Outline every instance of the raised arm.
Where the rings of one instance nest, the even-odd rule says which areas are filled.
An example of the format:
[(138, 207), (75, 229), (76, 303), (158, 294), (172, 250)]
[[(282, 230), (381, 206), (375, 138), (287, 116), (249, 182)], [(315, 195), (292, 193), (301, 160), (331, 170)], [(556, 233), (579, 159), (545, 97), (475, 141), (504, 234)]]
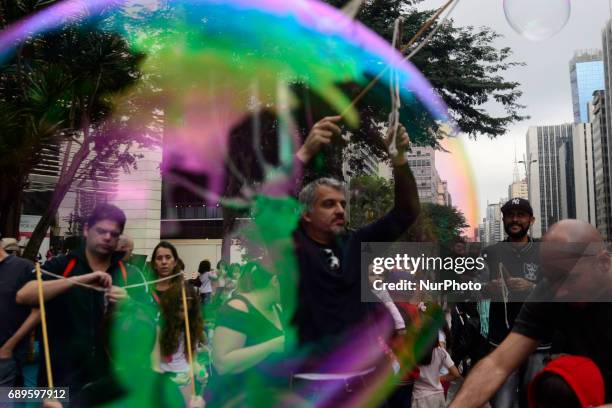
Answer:
[[(414, 223), (420, 212), (420, 204), (416, 182), (405, 157), (405, 153), (410, 144), (410, 140), (407, 132), (403, 126), (400, 126), (396, 141), (396, 150), (395, 154), (389, 154), (393, 168), (394, 182), (394, 206), (392, 210), (380, 219), (362, 228), (358, 232), (360, 241), (383, 242), (394, 241), (409, 227)], [(391, 139), (387, 137), (387, 144), (389, 144)]]
[(480, 361), (468, 376), (449, 408), (478, 408), (484, 405), (488, 401), (504, 382), (512, 372), (516, 370), (536, 349), (539, 343), (538, 341), (529, 337), (514, 332), (509, 334), (497, 349)]

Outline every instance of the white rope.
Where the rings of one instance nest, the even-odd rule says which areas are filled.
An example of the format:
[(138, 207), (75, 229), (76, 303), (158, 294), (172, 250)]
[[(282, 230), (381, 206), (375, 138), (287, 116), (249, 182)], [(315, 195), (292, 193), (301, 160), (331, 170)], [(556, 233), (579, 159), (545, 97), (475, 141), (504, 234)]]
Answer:
[(508, 317), (508, 313), (507, 306), (509, 295), (509, 290), (505, 280), (505, 276), (507, 272), (505, 268), (501, 262), (499, 262), (499, 268), (501, 283), (501, 287), (502, 297), (504, 304), (505, 322), (507, 328), (510, 328)]
[[(77, 276), (67, 277), (60, 275), (41, 269), (41, 272), (46, 275), (54, 277), (58, 279), (63, 279), (72, 280), (74, 284), (82, 287), (94, 290), (100, 292), (108, 292), (110, 289), (83, 283), (76, 280)], [(147, 286), (161, 282), (172, 279), (185, 273), (180, 272), (173, 275), (158, 279), (150, 281), (145, 281), (140, 283), (128, 285), (121, 287), (124, 289), (131, 289), (144, 286)]]
[[(401, 106), (399, 78), (397, 68), (393, 67), (390, 76), (390, 87), (391, 111), (389, 115), (389, 132), (390, 140), (388, 149), (391, 156), (395, 156), (397, 153), (397, 134), (399, 127), (399, 110)], [(404, 19), (400, 17), (395, 20), (392, 43), (392, 48), (395, 49), (401, 40), (400, 25)]]

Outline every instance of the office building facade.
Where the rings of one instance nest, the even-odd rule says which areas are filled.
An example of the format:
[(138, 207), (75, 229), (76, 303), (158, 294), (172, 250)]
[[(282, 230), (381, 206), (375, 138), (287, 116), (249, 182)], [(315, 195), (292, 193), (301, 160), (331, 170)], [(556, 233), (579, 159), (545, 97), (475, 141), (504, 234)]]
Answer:
[(565, 124), (549, 126), (533, 126), (529, 128), (526, 137), (526, 148), (527, 156), (538, 161), (529, 165), (528, 177), (529, 199), (534, 211), (535, 222), (532, 228), (532, 236), (541, 237), (550, 226), (562, 218), (561, 185), (561, 165), (559, 159), (559, 150), (564, 143), (572, 138), (573, 130), (573, 124)]

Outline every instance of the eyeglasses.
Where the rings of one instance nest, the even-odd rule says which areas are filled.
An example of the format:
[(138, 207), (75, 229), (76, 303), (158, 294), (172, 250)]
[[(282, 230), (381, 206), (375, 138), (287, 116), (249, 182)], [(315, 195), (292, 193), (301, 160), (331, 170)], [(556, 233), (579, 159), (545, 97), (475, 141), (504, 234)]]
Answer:
[(121, 234), (120, 232), (112, 230), (108, 230), (100, 227), (93, 227), (94, 231), (99, 235), (106, 236), (104, 235), (110, 234), (111, 238), (116, 239), (118, 239)]

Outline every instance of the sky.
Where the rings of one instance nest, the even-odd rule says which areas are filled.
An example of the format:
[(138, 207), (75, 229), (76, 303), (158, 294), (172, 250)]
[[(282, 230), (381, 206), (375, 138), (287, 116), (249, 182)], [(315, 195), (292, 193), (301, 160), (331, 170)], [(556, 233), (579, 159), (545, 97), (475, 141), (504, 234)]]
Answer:
[[(477, 192), (477, 199), (480, 219), (484, 218), (487, 202), (495, 202), (507, 197), (508, 185), (512, 182), (515, 148), (519, 161), (525, 151), (525, 136), (529, 126), (571, 123), (573, 119), (569, 70), (569, 62), (576, 50), (595, 48), (601, 48), (601, 31), (610, 16), (609, 0), (505, 0), (526, 13), (543, 13), (545, 8), (535, 9), (528, 3), (543, 2), (549, 9), (548, 17), (560, 15), (559, 10), (569, 3), (571, 7), (570, 17), (566, 25), (552, 38), (539, 42), (530, 41), (513, 30), (505, 18), (503, 0), (460, 0), (452, 15), (456, 25), (488, 26), (504, 36), (495, 43), (499, 47), (508, 46), (512, 48), (515, 61), (525, 62), (526, 66), (514, 68), (504, 74), (505, 78), (520, 82), (523, 93), (520, 103), (526, 106), (524, 112), (530, 119), (510, 126), (507, 134), (494, 140), (481, 136), (475, 141), (463, 138), (468, 161), (472, 164)], [(451, 175), (446, 175), (441, 171), (441, 178), (449, 177), (449, 189), (452, 196), (461, 197), (464, 186), (450, 183)], [(425, 0), (419, 7), (435, 9), (444, 4), (444, 0)], [(456, 203), (464, 212), (469, 210), (461, 207), (468, 204)], [(520, 167), (520, 175), (524, 177), (524, 168)]]

